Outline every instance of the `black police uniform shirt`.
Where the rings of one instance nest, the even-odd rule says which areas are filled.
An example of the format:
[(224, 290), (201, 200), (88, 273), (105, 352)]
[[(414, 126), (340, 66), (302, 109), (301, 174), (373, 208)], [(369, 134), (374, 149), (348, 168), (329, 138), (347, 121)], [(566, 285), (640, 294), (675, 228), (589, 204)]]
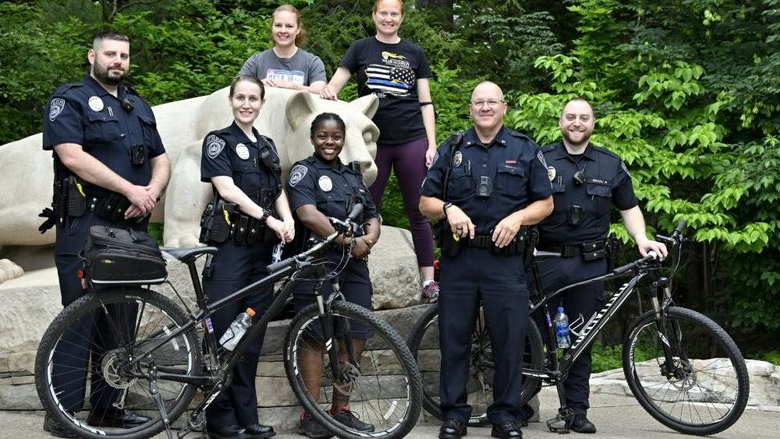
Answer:
[[(149, 105), (125, 86), (119, 85), (116, 98), (91, 77), (87, 76), (82, 82), (64, 85), (56, 90), (49, 100), (44, 112), (43, 143), (43, 150), (52, 150), (55, 145), (69, 143), (81, 145), (84, 151), (94, 157), (120, 176), (135, 185), (147, 185), (151, 179), (151, 168), (149, 160), (166, 152), (156, 127), (155, 117)], [(144, 145), (147, 156), (144, 165), (133, 165), (130, 156), (130, 150), (133, 145)], [(103, 196), (107, 194), (106, 190), (90, 185), (85, 189), (90, 196)], [(55, 178), (59, 179), (66, 178), (72, 174), (65, 166), (57, 166)]]
[[(548, 168), (548, 177), (553, 186), (554, 212), (539, 224), (540, 248), (547, 246), (572, 245), (606, 239), (609, 230), (610, 210), (613, 203), (619, 210), (627, 210), (639, 205), (633, 190), (630, 174), (619, 156), (607, 149), (589, 144), (581, 156), (570, 156), (562, 142), (542, 147)], [(578, 205), (580, 211), (578, 224), (572, 224), (572, 209)], [(575, 182), (574, 176), (578, 171), (582, 171)]]
[[(476, 227), (476, 233), (482, 235), (490, 234), (495, 227), (502, 219), (536, 201), (548, 198), (552, 194), (544, 158), (536, 144), (526, 136), (503, 127), (488, 145), (482, 144), (473, 128), (464, 133), (459, 147), (453, 149), (447, 140), (439, 147), (435, 161), (429, 169), (421, 190), (421, 195), (442, 199), (458, 206), (469, 217)], [(477, 189), (483, 176), (491, 180), (492, 192), (489, 196), (478, 196)], [(446, 199), (444, 199), (444, 181), (447, 167), (450, 171)]]
[(212, 177), (221, 176), (227, 176), (232, 178), (235, 185), (261, 207), (270, 209), (276, 199), (281, 193), (281, 170), (279, 157), (274, 143), (269, 138), (261, 136), (254, 127), (253, 132), (257, 142), (252, 142), (240, 128), (234, 123), (229, 126), (220, 130), (212, 131), (204, 137), (201, 164), (201, 181), (210, 182)]
[[(361, 175), (337, 160), (337, 166), (333, 167), (315, 154), (297, 163), (292, 168), (286, 184), (287, 193), (291, 209), (293, 213), (298, 207), (305, 205), (313, 205), (326, 216), (341, 219), (345, 219), (355, 202), (359, 200), (363, 205), (362, 222), (378, 216), (377, 210), (364, 183)], [(358, 230), (356, 236), (362, 235), (362, 230)]]

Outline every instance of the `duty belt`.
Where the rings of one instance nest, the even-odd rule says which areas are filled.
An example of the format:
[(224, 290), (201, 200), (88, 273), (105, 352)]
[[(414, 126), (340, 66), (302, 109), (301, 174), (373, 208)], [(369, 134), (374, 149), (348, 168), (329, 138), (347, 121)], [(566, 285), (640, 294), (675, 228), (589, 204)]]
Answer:
[(468, 247), (484, 249), (491, 249), (493, 252), (502, 253), (509, 255), (519, 254), (523, 253), (525, 241), (518, 235), (506, 247), (500, 248), (496, 247), (492, 239), (492, 235), (477, 235), (473, 238), (462, 238), (462, 242)]
[(554, 245), (549, 245), (539, 244), (538, 248), (539, 250), (560, 253), (562, 257), (571, 257), (581, 255), (594, 258), (599, 257), (603, 257), (604, 244), (604, 240), (596, 240), (598, 241), (587, 242), (578, 244)]

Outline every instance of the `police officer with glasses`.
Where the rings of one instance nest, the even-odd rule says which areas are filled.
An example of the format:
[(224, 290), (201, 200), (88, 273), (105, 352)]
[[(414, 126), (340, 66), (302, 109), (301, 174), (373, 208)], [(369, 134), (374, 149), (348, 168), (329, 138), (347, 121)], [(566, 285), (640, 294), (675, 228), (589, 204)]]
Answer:
[(495, 361), (493, 404), (486, 411), (493, 426), (491, 436), (501, 438), (522, 438), (520, 412), (521, 374), (519, 368), (522, 362), (528, 307), (528, 293), (522, 268), (524, 248), (518, 234), (521, 226), (536, 224), (552, 212), (551, 187), (546, 175), (546, 164), (536, 144), (524, 135), (505, 128), (502, 123), (507, 107), (501, 89), (492, 82), (481, 82), (473, 91), (470, 104), (473, 127), (460, 136), (453, 136), (440, 147), (421, 190), (420, 210), (430, 218), (445, 221), (442, 243), (439, 312), (439, 324), (441, 353), (440, 404), (445, 419), (438, 436), (442, 439), (459, 439), (466, 434), (466, 424), (472, 412), (467, 400), (467, 388), (471, 339), (481, 301), (489, 330)]

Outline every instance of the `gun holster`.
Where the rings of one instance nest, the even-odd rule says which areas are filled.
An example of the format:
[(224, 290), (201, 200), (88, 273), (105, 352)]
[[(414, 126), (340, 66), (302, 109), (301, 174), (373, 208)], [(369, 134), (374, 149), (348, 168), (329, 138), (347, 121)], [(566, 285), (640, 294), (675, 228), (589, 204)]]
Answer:
[(72, 176), (67, 178), (65, 193), (66, 200), (65, 204), (66, 216), (79, 217), (83, 216), (87, 209), (86, 195), (84, 194), (82, 186), (76, 177)]
[(445, 229), (440, 232), (443, 235), (441, 239), (441, 249), (442, 253), (452, 257), (456, 256), (459, 252), (461, 244), (462, 239), (456, 240), (451, 231), (448, 223), (444, 222), (441, 229)]
[(234, 203), (225, 203), (222, 199), (209, 203), (206, 207), (201, 217), (201, 231), (199, 241), (205, 243), (211, 242), (216, 243), (223, 243), (227, 241), (231, 234), (232, 223), (231, 216), (237, 207)]

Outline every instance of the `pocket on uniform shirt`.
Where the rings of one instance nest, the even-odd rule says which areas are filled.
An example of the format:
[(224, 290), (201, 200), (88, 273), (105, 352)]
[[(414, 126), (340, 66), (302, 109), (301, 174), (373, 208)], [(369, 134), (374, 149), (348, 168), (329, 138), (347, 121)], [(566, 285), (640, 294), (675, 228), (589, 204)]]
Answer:
[(516, 193), (519, 191), (525, 191), (525, 172), (523, 168), (502, 164), (497, 167), (495, 190), (502, 194), (511, 194)]
[(147, 116), (139, 116), (140, 121), (143, 132), (144, 144), (149, 151), (153, 151), (153, 149), (156, 144), (156, 122), (153, 117)]
[(590, 204), (594, 208), (593, 211), (598, 214), (603, 214), (609, 210), (611, 206), (611, 200), (612, 194), (611, 187), (607, 184), (591, 182), (586, 182), (586, 194), (595, 202)]
[(88, 146), (92, 144), (106, 144), (118, 142), (121, 138), (121, 132), (118, 120), (116, 116), (101, 112), (87, 112), (87, 123), (85, 127), (85, 136), (84, 143)]
[(466, 171), (465, 166), (459, 166), (461, 167), (452, 168), (449, 177), (447, 193), (447, 199), (454, 202), (468, 199), (475, 196), (475, 184), (470, 171)]

